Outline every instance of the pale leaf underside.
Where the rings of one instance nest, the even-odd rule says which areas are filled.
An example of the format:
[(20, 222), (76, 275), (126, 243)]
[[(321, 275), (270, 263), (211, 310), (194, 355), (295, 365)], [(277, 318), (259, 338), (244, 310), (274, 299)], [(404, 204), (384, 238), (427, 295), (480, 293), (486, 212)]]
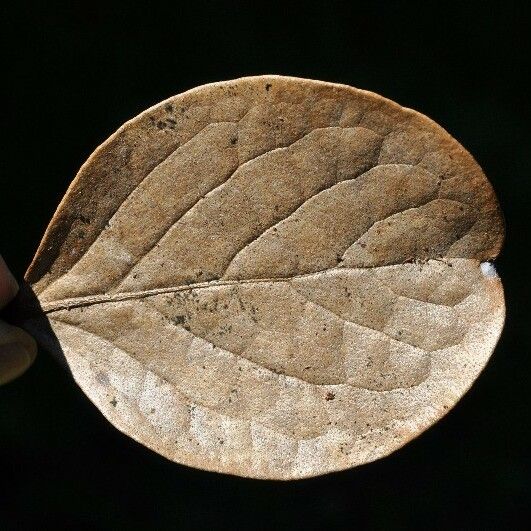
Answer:
[[(271, 75), (205, 86), (163, 102), (129, 122), (98, 149), (81, 170), (54, 217), (27, 275), (76, 381), (110, 421), (127, 434), (179, 463), (246, 476), (288, 479), (315, 475), (360, 464), (392, 452), (441, 417), (465, 392), (485, 365), (501, 331), (504, 315), (503, 294), (498, 277), (481, 273), (480, 262), (495, 258), (503, 239), (503, 225), (492, 189), (477, 164), (461, 146), (433, 122), (376, 95), (337, 85)], [(45, 344), (52, 344), (41, 315), (23, 323)]]

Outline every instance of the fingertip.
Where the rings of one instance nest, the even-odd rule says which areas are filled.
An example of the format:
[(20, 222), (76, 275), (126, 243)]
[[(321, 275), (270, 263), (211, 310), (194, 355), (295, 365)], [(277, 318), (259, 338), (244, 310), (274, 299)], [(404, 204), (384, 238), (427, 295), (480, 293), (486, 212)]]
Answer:
[(0, 308), (7, 304), (10, 300), (14, 298), (18, 291), (19, 287), (17, 282), (15, 278), (7, 266), (1, 255), (0, 256)]
[(20, 376), (31, 366), (35, 359), (37, 354), (37, 346), (35, 340), (23, 330), (0, 321), (0, 385), (10, 382)]

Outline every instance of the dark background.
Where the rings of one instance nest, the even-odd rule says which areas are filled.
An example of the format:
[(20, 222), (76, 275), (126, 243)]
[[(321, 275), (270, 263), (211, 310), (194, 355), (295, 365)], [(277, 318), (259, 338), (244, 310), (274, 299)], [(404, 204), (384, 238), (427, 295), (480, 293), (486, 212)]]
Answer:
[(125, 121), (158, 101), (200, 84), (252, 74), (277, 73), (339, 82), (372, 90), (433, 117), (473, 153), (496, 188), (508, 222), (507, 244), (497, 264), (506, 291), (508, 314), (506, 327), (494, 356), (475, 386), (448, 416), (402, 450), (379, 462), (324, 477), (289, 483), (255, 481), (203, 472), (169, 462), (115, 431), (44, 351), (26, 376), (0, 389), (0, 529), (408, 529), (529, 529), (530, 479), (530, 334), (527, 259), (530, 181), (527, 160), (529, 150), (527, 65), (528, 15), (524, 2), (367, 2), (322, 2), (313, 8), (309, 3), (233, 2), (173, 2), (163, 6), (150, 2), (132, 2), (126, 6), (70, 1), (67, 7), (51, 2), (14, 2), (15, 8), (2, 8), (2, 85), (7, 94), (3, 111), (0, 204), (0, 251), (20, 279), (52, 214), (74, 174), (95, 147)]

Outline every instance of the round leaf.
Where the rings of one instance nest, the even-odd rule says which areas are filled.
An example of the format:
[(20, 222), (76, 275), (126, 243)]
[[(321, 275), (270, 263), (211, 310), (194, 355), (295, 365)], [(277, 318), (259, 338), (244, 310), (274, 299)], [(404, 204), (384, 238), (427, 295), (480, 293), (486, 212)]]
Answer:
[(487, 362), (503, 327), (504, 305), (501, 283), (488, 261), (495, 258), (503, 241), (503, 222), (492, 187), (471, 155), (437, 124), (376, 94), (335, 84), (278, 76), (259, 76), (203, 86), (164, 101), (125, 124), (94, 152), (78, 173), (51, 222), (26, 277), (40, 308), (23, 318), (23, 326), (66, 363), (80, 387), (118, 429), (174, 461), (199, 468), (258, 478), (295, 479), (352, 467), (388, 455), (442, 417), (468, 389)]

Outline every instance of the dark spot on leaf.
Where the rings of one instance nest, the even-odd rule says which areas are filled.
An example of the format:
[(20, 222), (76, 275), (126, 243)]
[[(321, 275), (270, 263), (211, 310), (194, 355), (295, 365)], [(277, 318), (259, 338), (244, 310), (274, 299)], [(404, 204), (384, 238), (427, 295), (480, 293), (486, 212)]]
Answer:
[(107, 375), (103, 372), (98, 372), (96, 378), (96, 379), (99, 383), (103, 385), (107, 385), (109, 384), (109, 380)]
[(177, 325), (181, 325), (185, 323), (185, 316), (181, 315), (178, 315), (174, 317), (173, 322)]

